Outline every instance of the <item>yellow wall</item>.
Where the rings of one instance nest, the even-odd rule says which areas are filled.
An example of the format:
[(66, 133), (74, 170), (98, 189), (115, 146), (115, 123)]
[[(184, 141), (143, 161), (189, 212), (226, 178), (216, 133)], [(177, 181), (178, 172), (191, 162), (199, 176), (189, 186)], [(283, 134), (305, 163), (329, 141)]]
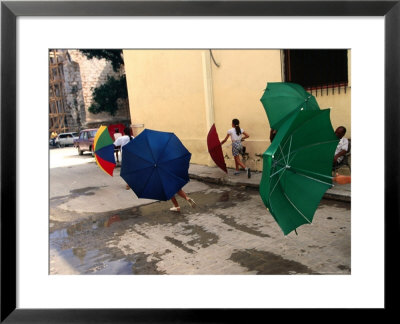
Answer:
[[(175, 133), (192, 154), (192, 163), (204, 163), (207, 148), (204, 142), (204, 135), (206, 131), (206, 123), (204, 115), (205, 107), (203, 76), (201, 57), (202, 50), (126, 50), (124, 54), (128, 91), (131, 113), (132, 124), (144, 124), (144, 128)], [(144, 129), (138, 128), (135, 133)], [(204, 153), (202, 157), (199, 152)]]
[(347, 130), (345, 137), (347, 138), (351, 138), (351, 113), (350, 109), (351, 99), (351, 88), (347, 88), (345, 93), (343, 88), (340, 89), (340, 93), (341, 94), (337, 93), (339, 89), (335, 88), (335, 93), (333, 96), (331, 88), (328, 95), (326, 95), (326, 90), (323, 90), (324, 94), (321, 96), (319, 90), (318, 96), (316, 96), (317, 101), (321, 109), (327, 108), (331, 108), (331, 120), (334, 131), (338, 126), (345, 126)]
[[(145, 128), (174, 132), (192, 154), (191, 163), (215, 166), (207, 151), (206, 138), (211, 125), (215, 123), (220, 139), (224, 138), (233, 118), (240, 119), (240, 125), (251, 137), (244, 142), (250, 157), (245, 163), (252, 168), (262, 170), (262, 160), (255, 154), (261, 154), (269, 147), (269, 122), (260, 100), (268, 82), (282, 82), (281, 50), (212, 50), (216, 64), (214, 64), (209, 50), (124, 50), (124, 56), (132, 123), (140, 126), (133, 131), (136, 135)], [(348, 130), (346, 137), (351, 134), (350, 123), (350, 88), (347, 93), (315, 97), (322, 108), (332, 107), (331, 115), (333, 127), (344, 125)], [(234, 167), (229, 138), (223, 149), (227, 166)]]
[[(245, 164), (252, 168), (261, 170), (262, 164), (260, 157), (254, 154), (262, 154), (270, 144), (269, 137), (270, 128), (267, 116), (260, 100), (263, 94), (268, 82), (282, 82), (280, 58), (280, 50), (213, 50), (213, 56), (220, 67), (212, 66), (214, 97), (215, 121), (216, 127), (221, 140), (226, 136), (227, 130), (231, 128), (232, 119), (236, 118), (240, 120), (240, 125), (251, 137), (244, 142), (245, 149), (249, 154), (249, 158)], [(231, 151), (231, 140), (229, 139), (223, 146), (225, 161), (228, 167), (235, 167), (234, 160)]]

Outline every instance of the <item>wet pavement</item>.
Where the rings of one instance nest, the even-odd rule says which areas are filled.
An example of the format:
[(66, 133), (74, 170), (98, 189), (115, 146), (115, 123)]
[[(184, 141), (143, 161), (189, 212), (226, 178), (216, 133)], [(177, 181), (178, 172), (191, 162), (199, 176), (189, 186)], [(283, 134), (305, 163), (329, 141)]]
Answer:
[(181, 205), (181, 213), (170, 212), (171, 202), (138, 199), (131, 190), (125, 190), (117, 167), (114, 177), (104, 176), (90, 157), (78, 157), (81, 163), (75, 160), (75, 151), (67, 148), (58, 150), (54, 163), (65, 154), (64, 162), (54, 165), (50, 170), (50, 213), (49, 222), (50, 242), (49, 251), (50, 257), (49, 274), (97, 274), (146, 275), (165, 274), (180, 275), (184, 274), (259, 275), (284, 274), (294, 275), (331, 274), (351, 274), (351, 241), (350, 202), (323, 199), (316, 213), (312, 224), (297, 228), (297, 235), (293, 232), (285, 236), (263, 204), (256, 188), (239, 184), (235, 186), (191, 180), (183, 189), (197, 202), (197, 207), (193, 208), (179, 197), (178, 201)]

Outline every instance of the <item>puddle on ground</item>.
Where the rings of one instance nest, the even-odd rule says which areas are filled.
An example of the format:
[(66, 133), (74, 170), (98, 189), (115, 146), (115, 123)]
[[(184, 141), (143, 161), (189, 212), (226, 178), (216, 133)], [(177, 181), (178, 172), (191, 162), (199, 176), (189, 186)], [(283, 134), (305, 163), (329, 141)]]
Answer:
[[(237, 230), (261, 237), (269, 236), (245, 225), (236, 223), (235, 219), (216, 211), (232, 207), (259, 194), (258, 191), (250, 188), (239, 190), (229, 187), (217, 187), (189, 194), (197, 203), (197, 207), (193, 208), (180, 197), (176, 197), (181, 207), (181, 213), (174, 213), (169, 210), (172, 205), (171, 201), (165, 202), (161, 201), (135, 207), (108, 212), (91, 214), (87, 213), (77, 214), (79, 221), (73, 223), (50, 220), (49, 233), (51, 251), (55, 250), (68, 264), (80, 274), (164, 274), (157, 269), (157, 262), (163, 259), (158, 254), (132, 253), (127, 255), (116, 247), (109, 248), (111, 242), (118, 242), (119, 238), (129, 230), (147, 238), (146, 232), (140, 230), (142, 224), (153, 226), (166, 225), (171, 226), (179, 224), (183, 230), (183, 234), (190, 236), (190, 240), (185, 243), (174, 237), (165, 235), (164, 239), (187, 253), (197, 253), (198, 249), (208, 247), (218, 243), (219, 237), (200, 226), (191, 224), (188, 216), (198, 214), (206, 213), (213, 209), (213, 214), (231, 227), (228, 231)], [(297, 262), (285, 259), (278, 255), (268, 252), (249, 249), (234, 252), (229, 259), (258, 274), (314, 274), (311, 269)], [(350, 204), (328, 200), (321, 200), (320, 208), (327, 206), (350, 209)], [(88, 187), (75, 191), (71, 191), (71, 195), (89, 195), (98, 188)], [(55, 215), (64, 216), (60, 219), (70, 219), (64, 210), (53, 207), (50, 212)], [(346, 266), (338, 265), (339, 270), (347, 270)], [(60, 196), (56, 199), (65, 199)]]
[(337, 268), (341, 270), (345, 270), (350, 272), (351, 270), (352, 269), (348, 266), (344, 265), (338, 265)]
[(256, 250), (257, 249), (246, 249), (248, 250), (235, 251), (229, 259), (252, 271), (256, 271), (257, 274), (264, 275), (262, 274), (269, 275), (298, 274), (317, 274), (307, 267), (300, 263), (290, 260), (285, 259), (278, 255), (269, 252)]
[(182, 241), (179, 240), (172, 237), (167, 236), (163, 237), (169, 242), (186, 252), (191, 254), (195, 252), (194, 250), (189, 248), (184, 245)]
[(71, 190), (70, 189), (70, 194), (73, 195), (94, 195), (94, 190), (98, 190), (100, 188), (105, 186), (99, 186), (97, 187), (87, 187)]
[(195, 237), (195, 239), (188, 241), (187, 244), (191, 246), (202, 246), (200, 247), (205, 248), (207, 247), (218, 242), (219, 237), (215, 234), (210, 232), (205, 231), (201, 226), (195, 225), (186, 225), (185, 224), (184, 229), (186, 229), (186, 235), (190, 235)]
[(269, 235), (253, 229), (247, 226), (236, 223), (234, 219), (229, 217), (225, 215), (220, 214), (216, 214), (216, 216), (220, 218), (224, 223), (240, 231), (244, 232), (261, 237), (270, 237), (270, 235)]
[[(151, 226), (158, 225), (174, 225), (180, 223), (188, 223), (186, 216), (196, 213), (202, 213), (214, 208), (223, 209), (233, 207), (238, 203), (248, 200), (254, 192), (244, 192), (227, 189), (225, 190), (211, 190), (189, 194), (196, 202), (197, 206), (193, 208), (185, 201), (179, 197), (177, 198), (181, 208), (181, 213), (174, 213), (169, 210), (172, 206), (171, 201), (159, 201), (137, 207), (130, 208), (104, 213), (98, 213), (90, 215), (86, 213), (83, 220), (71, 224), (59, 222), (52, 222), (50, 228), (50, 239), (56, 239), (62, 237), (72, 237), (76, 235), (95, 230), (103, 230), (108, 227), (116, 232), (121, 231), (125, 231), (127, 227), (131, 227), (135, 225), (147, 224)], [(187, 225), (187, 229), (201, 237), (198, 242), (193, 243), (205, 244), (206, 241), (215, 241), (216, 237), (210, 237), (211, 234), (205, 232), (199, 227), (195, 228)], [(245, 227), (234, 223), (234, 221), (220, 215), (215, 215), (222, 219), (226, 223), (241, 230), (246, 230)], [(253, 230), (252, 234), (258, 233)], [(51, 211), (55, 213), (56, 208)], [(62, 234), (59, 229), (63, 229)]]
[(106, 186), (100, 186), (98, 187), (88, 187), (71, 190), (70, 191), (69, 195), (57, 196), (50, 198), (50, 202), (54, 205), (59, 205), (68, 200), (71, 199), (81, 196), (91, 196), (95, 194), (94, 190), (95, 191)]
[[(230, 188), (211, 189), (201, 192), (192, 193), (188, 195), (195, 200), (197, 204), (196, 208), (192, 208), (189, 204), (180, 197), (176, 197), (181, 206), (181, 213), (174, 213), (169, 210), (172, 205), (171, 201), (158, 201), (146, 205), (109, 212), (90, 215), (84, 214), (84, 220), (73, 223), (52, 222), (50, 228), (50, 247), (57, 250), (60, 256), (77, 271), (82, 274), (154, 274), (158, 273), (156, 265), (158, 259), (153, 256), (149, 259), (147, 255), (134, 253), (127, 256), (116, 248), (107, 248), (109, 241), (116, 240), (129, 229), (136, 231), (137, 225), (146, 224), (151, 226), (164, 225), (173, 225), (181, 223), (185, 231), (192, 239), (185, 244), (173, 237), (164, 237), (169, 242), (189, 253), (193, 253), (197, 249), (206, 247), (218, 242), (218, 236), (205, 230), (200, 226), (189, 224), (186, 216), (196, 213), (201, 213), (213, 208), (223, 209), (233, 207), (238, 203), (251, 198), (252, 191), (237, 191)], [(71, 191), (71, 195), (90, 195), (96, 187), (88, 187), (79, 190)], [(234, 222), (225, 220), (230, 225), (235, 227)], [(147, 233), (137, 233), (145, 237)], [(239, 229), (244, 230), (244, 226)]]
[(67, 230), (68, 229), (62, 229), (60, 230), (56, 230), (50, 233), (50, 237), (49, 235), (50, 240), (63, 239), (68, 237), (69, 236)]
[(72, 248), (58, 251), (59, 256), (68, 262), (69, 265), (81, 274), (98, 275), (121, 275), (144, 274), (163, 274), (163, 272), (158, 271), (156, 265), (157, 260), (149, 262), (147, 260), (147, 255), (140, 253), (132, 254), (127, 258), (117, 258), (111, 255), (105, 254), (98, 250), (87, 251), (83, 248)]

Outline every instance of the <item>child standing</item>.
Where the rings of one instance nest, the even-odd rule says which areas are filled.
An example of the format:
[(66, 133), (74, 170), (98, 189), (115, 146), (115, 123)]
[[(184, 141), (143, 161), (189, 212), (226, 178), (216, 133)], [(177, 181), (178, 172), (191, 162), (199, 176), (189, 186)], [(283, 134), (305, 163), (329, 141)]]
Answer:
[[(115, 146), (115, 147), (114, 151), (116, 156), (116, 161), (118, 165), (119, 162), (119, 151), (121, 150), (121, 146)], [(118, 128), (116, 128), (114, 134), (114, 141), (115, 141), (120, 137), (123, 135), (120, 133)]]
[(247, 173), (248, 178), (252, 177), (251, 176), (251, 173), (250, 168), (246, 167), (242, 161), (240, 159), (239, 155), (243, 148), (242, 147), (242, 143), (240, 143), (250, 136), (245, 131), (239, 127), (239, 120), (237, 119), (233, 119), (232, 122), (232, 128), (227, 131), (227, 135), (223, 141), (221, 141), (221, 145), (223, 145), (227, 140), (230, 135), (232, 142), (232, 153), (234, 157), (236, 170), (233, 174), (237, 175), (240, 173), (239, 170), (239, 166), (241, 166)]
[[(117, 137), (117, 138), (113, 144), (114, 144), (114, 149), (120, 148), (121, 152), (121, 162), (123, 157), (122, 151), (122, 147), (130, 142), (134, 137), (130, 135), (131, 129), (130, 131), (130, 127), (126, 127), (124, 130), (124, 133), (125, 135)], [(130, 188), (128, 184), (126, 184), (126, 190), (129, 190)], [(120, 135), (122, 135), (121, 133)], [(118, 155), (117, 156), (118, 158)]]

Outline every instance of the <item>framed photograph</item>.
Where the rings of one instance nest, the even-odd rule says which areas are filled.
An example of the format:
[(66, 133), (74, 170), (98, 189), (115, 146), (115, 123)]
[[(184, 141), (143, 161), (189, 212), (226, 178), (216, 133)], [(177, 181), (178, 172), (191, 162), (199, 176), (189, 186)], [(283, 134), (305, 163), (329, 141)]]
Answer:
[[(111, 323), (140, 322), (235, 322), (239, 315), (255, 317), (272, 310), (337, 309), (377, 309), (392, 310), (394, 305), (393, 294), (398, 282), (393, 270), (399, 234), (398, 173), (399, 158), (400, 52), (400, 1), (284, 1), (253, 1), (2, 1), (1, 6), (1, 196), (1, 321), (7, 323), (35, 322), (70, 323), (103, 322)], [(176, 49), (332, 49), (341, 48), (351, 49), (351, 105), (353, 177), (351, 211), (351, 274), (347, 276), (236, 276), (232, 275), (168, 276), (123, 276), (49, 275), (49, 266), (49, 195), (48, 108), (49, 49), (65, 49), (69, 48)]]

